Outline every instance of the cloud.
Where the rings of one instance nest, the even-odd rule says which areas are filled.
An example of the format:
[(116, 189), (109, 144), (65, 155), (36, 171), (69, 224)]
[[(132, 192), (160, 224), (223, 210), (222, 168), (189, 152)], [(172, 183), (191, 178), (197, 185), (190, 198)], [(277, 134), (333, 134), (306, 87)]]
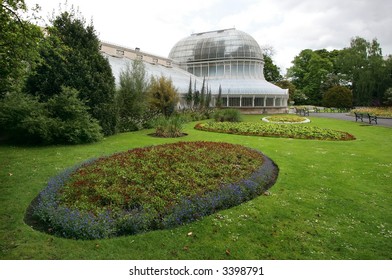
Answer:
[[(331, 0), (325, 1), (303, 0), (200, 0), (196, 1), (168, 0), (164, 1), (154, 0), (129, 1), (123, 0), (99, 1), (91, 0), (68, 0), (69, 3), (79, 7), (80, 11), (88, 20), (93, 17), (95, 27), (101, 39), (130, 47), (139, 47), (145, 51), (166, 57), (176, 42), (192, 33), (233, 27), (246, 32), (255, 38), (260, 45), (272, 45), (275, 50), (274, 62), (283, 70), (290, 66), (291, 61), (304, 49), (340, 49), (349, 46), (351, 37), (359, 36), (369, 40), (377, 38), (385, 54), (392, 54), (392, 33), (389, 29), (392, 25), (392, 18), (390, 14), (392, 7), (392, 0)], [(44, 7), (46, 14), (59, 6), (55, 0), (25, 0), (31, 7), (35, 2)]]

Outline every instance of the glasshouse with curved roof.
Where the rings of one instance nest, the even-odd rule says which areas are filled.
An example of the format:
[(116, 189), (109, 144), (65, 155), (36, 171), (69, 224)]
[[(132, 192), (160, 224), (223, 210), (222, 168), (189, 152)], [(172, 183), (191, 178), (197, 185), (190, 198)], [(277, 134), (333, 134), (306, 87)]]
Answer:
[[(154, 76), (161, 75), (171, 78), (182, 98), (188, 91), (190, 80), (200, 86), (204, 79), (212, 95), (210, 107), (216, 106), (219, 90), (221, 94), (222, 107), (235, 107), (251, 113), (276, 112), (283, 112), (287, 109), (288, 97), (288, 90), (279, 87), (265, 80), (263, 72), (264, 63), (262, 51), (256, 40), (248, 34), (233, 28), (192, 34), (176, 43), (170, 52), (168, 59), (143, 53), (138, 49), (127, 53), (127, 49), (118, 47), (114, 52), (112, 44), (111, 54), (109, 49), (101, 46), (101, 50), (108, 56), (115, 76), (119, 77), (119, 72), (127, 62), (123, 59), (142, 59), (145, 63), (147, 73)], [(183, 97), (178, 107), (187, 107)]]

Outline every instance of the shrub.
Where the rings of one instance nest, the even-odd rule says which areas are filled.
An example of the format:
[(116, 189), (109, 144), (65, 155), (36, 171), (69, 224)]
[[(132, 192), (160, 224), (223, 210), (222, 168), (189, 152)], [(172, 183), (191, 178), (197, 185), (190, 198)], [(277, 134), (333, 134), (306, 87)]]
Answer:
[(50, 119), (43, 104), (38, 101), (38, 99), (18, 92), (14, 92), (6, 96), (0, 103), (0, 126), (1, 132), (6, 139), (14, 143), (23, 144), (29, 144), (48, 143), (52, 142), (52, 131), (55, 121)]
[(160, 111), (164, 116), (169, 116), (175, 111), (175, 107), (179, 100), (179, 96), (178, 91), (174, 86), (171, 78), (167, 78), (163, 76), (158, 78), (154, 77), (151, 77), (151, 81), (148, 90), (148, 95), (147, 93), (149, 103), (152, 108)]
[(199, 121), (212, 118), (215, 113), (215, 109), (213, 108), (207, 108), (203, 109), (193, 110), (188, 109), (184, 109), (181, 111), (181, 115), (185, 118), (187, 122), (195, 121)]
[(155, 120), (155, 136), (169, 138), (178, 137), (183, 136), (183, 125), (185, 121), (181, 116), (177, 115), (173, 115), (170, 117), (166, 117), (162, 116)]
[(327, 107), (347, 108), (351, 108), (353, 104), (353, 95), (351, 90), (346, 87), (340, 86), (334, 86), (325, 92), (323, 96), (323, 105)]
[(6, 97), (0, 104), (0, 124), (2, 128), (2, 133), (11, 141), (15, 143), (26, 144), (72, 144), (87, 143), (97, 141), (102, 138), (101, 129), (97, 121), (89, 115), (87, 106), (81, 101), (77, 97), (78, 92), (71, 88), (63, 87), (61, 93), (52, 97), (46, 102), (39, 102), (36, 98), (20, 93), (14, 93)]
[(218, 110), (215, 112), (213, 118), (214, 116), (215, 121), (220, 122), (239, 122), (242, 120), (240, 111), (236, 109), (221, 109), (223, 110)]
[(75, 144), (95, 142), (102, 139), (101, 128), (96, 119), (92, 118), (88, 112), (88, 108), (78, 97), (78, 91), (68, 87), (62, 87), (62, 92), (48, 100), (46, 105), (50, 118), (55, 119), (56, 121), (56, 127), (53, 128), (53, 143), (71, 144)]
[(143, 62), (138, 60), (132, 61), (132, 66), (128, 64), (125, 70), (120, 73), (120, 86), (117, 91), (116, 102), (119, 113), (119, 117), (118, 128), (120, 132), (135, 131), (144, 128), (144, 116), (148, 110), (148, 103), (145, 97), (148, 86), (148, 80), (147, 82), (145, 67)]

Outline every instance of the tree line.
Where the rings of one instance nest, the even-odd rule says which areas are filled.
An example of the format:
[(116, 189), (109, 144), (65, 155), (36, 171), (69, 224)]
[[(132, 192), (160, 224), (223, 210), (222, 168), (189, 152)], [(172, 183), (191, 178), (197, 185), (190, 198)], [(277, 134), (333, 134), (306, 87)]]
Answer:
[(360, 37), (356, 37), (351, 39), (350, 46), (340, 50), (335, 50), (329, 51), (325, 49), (317, 50), (306, 49), (301, 51), (294, 59), (291, 66), (288, 70), (285, 78), (278, 74), (279, 72), (271, 61), (270, 57), (266, 57), (265, 70), (266, 79), (271, 81), (280, 86), (289, 89), (290, 100), (298, 104), (324, 105), (330, 107), (340, 107), (349, 108), (355, 106), (375, 106), (392, 105), (392, 56), (385, 57), (382, 53), (382, 49), (376, 38), (370, 42)]

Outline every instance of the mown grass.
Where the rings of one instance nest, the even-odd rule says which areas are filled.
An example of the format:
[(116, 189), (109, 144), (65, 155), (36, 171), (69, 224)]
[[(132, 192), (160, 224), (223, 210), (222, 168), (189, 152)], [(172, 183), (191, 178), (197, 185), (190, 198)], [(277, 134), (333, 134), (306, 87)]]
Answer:
[[(151, 130), (123, 134), (110, 137), (99, 143), (87, 145), (30, 148), (5, 146), (0, 146), (0, 204), (0, 259), (392, 259), (392, 199), (391, 192), (392, 161), (390, 154), (392, 147), (392, 132), (390, 128), (365, 125), (353, 122), (310, 117), (310, 125), (350, 132), (357, 138), (353, 141), (328, 141), (276, 138), (222, 134), (193, 130), (195, 123), (184, 125), (184, 131), (188, 136), (176, 139), (161, 139), (148, 136)], [(204, 218), (199, 221), (169, 230), (160, 230), (137, 235), (102, 240), (80, 241), (58, 238), (32, 229), (23, 222), (26, 209), (32, 200), (45, 186), (48, 179), (66, 168), (88, 159), (148, 145), (182, 141), (196, 141), (200, 140), (218, 141), (240, 144), (260, 150), (276, 162), (280, 170), (278, 181), (270, 190), (271, 196), (262, 196), (243, 204)], [(261, 116), (243, 116), (244, 121), (260, 121)], [(231, 254), (225, 253), (228, 248)]]

